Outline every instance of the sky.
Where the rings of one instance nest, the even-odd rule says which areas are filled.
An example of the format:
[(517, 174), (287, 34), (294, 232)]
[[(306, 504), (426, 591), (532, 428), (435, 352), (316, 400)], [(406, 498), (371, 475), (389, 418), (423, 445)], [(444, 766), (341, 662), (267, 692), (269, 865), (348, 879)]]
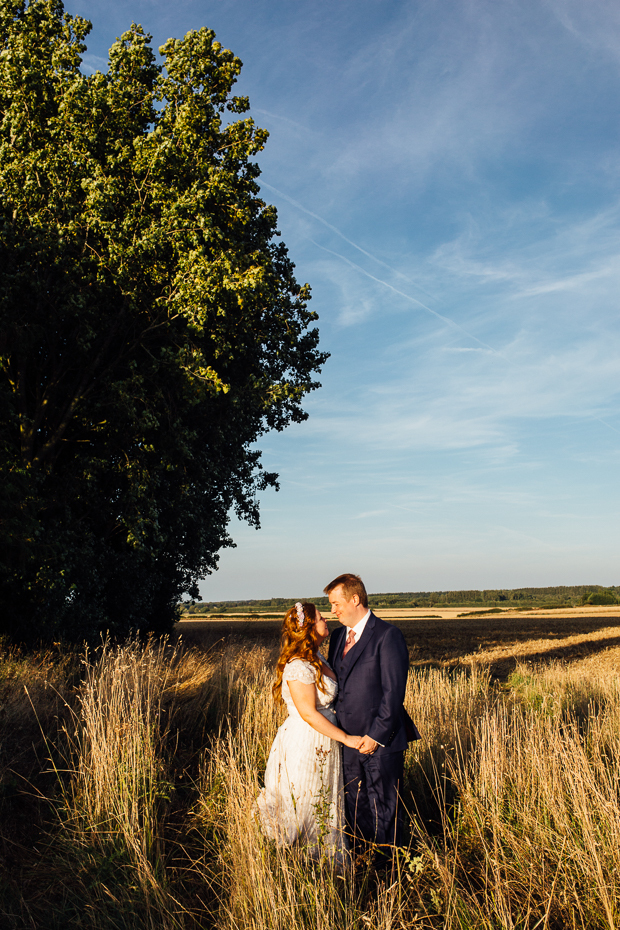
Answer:
[(580, 584), (619, 584), (620, 330), (620, 4), (611, 0), (158, 0), (66, 0), (66, 10), (93, 21), (83, 68), (106, 70), (108, 47), (134, 20), (152, 34), (155, 46), (205, 25), (245, 63), (235, 92), (250, 96), (252, 118), (271, 135), (260, 157), (262, 198), (277, 206), (281, 231), (301, 283), (310, 282), (323, 350), (331, 353), (320, 377), (322, 388), (306, 398), (307, 421), (261, 438), (263, 465), (279, 473), (281, 489), (261, 495), (261, 530), (230, 520), (235, 547), (222, 551), (219, 570), (200, 584), (204, 600), (313, 596), (343, 570), (360, 573), (371, 593)]

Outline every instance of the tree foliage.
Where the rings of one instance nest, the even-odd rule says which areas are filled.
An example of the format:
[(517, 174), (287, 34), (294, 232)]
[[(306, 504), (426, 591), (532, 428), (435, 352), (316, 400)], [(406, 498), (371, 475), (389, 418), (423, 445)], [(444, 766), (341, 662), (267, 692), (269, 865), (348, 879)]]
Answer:
[(612, 591), (606, 590), (601, 590), (590, 593), (587, 597), (583, 596), (583, 603), (587, 605), (600, 606), (617, 605), (618, 601)]
[(310, 288), (297, 286), (285, 245), (278, 242), (276, 210), (260, 200), (255, 157), (268, 135), (245, 116), (249, 100), (231, 94), (242, 63), (205, 28), (163, 45), (159, 64), (141, 27), (134, 24), (110, 49), (108, 72), (85, 75), (80, 68), (90, 23), (65, 14), (61, 0), (2, 0), (0, 11), (0, 414), (2, 630), (25, 637), (88, 636), (101, 629), (167, 629), (181, 594), (197, 595), (196, 581), (216, 568), (218, 549), (231, 543), (226, 531), (230, 509), (257, 526), (256, 490), (276, 483), (276, 475), (263, 472), (253, 443), (265, 432), (306, 418), (301, 403), (326, 355), (319, 352), (315, 315), (306, 308)]

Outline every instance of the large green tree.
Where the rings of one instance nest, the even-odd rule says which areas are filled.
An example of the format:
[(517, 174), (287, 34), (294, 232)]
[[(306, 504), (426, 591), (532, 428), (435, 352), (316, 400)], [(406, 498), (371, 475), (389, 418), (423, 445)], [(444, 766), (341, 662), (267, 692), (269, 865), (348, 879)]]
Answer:
[(277, 241), (276, 211), (260, 199), (254, 157), (264, 146), (267, 134), (241, 115), (250, 107), (247, 98), (230, 95), (242, 63), (205, 28), (165, 43), (159, 64), (141, 27), (134, 24), (110, 49), (108, 72), (85, 75), (79, 70), (90, 23), (66, 14), (60, 0), (0, 0), (0, 387), (1, 549), (0, 630), (20, 637), (91, 636), (101, 629), (168, 629), (181, 595), (197, 596), (196, 581), (216, 568), (218, 549), (231, 543), (226, 530), (231, 510), (257, 525), (256, 491), (276, 482), (276, 475), (262, 471), (254, 442), (265, 432), (306, 418), (300, 404), (324, 359), (307, 305), (310, 289), (297, 285), (285, 246)]

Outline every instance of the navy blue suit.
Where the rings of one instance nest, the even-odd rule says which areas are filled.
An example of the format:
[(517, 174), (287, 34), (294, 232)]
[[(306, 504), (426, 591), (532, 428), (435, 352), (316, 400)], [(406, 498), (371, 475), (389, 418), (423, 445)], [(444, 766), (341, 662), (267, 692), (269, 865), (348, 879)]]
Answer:
[(329, 661), (337, 676), (339, 687), (336, 709), (338, 725), (347, 733), (370, 737), (381, 744), (373, 754), (364, 754), (343, 746), (343, 769), (345, 788), (345, 811), (348, 824), (355, 836), (379, 844), (397, 843), (398, 792), (402, 789), (404, 751), (409, 740), (420, 737), (403, 706), (409, 663), (408, 650), (401, 630), (371, 613), (359, 641), (342, 657), (348, 630), (345, 626), (332, 633), (329, 648)]

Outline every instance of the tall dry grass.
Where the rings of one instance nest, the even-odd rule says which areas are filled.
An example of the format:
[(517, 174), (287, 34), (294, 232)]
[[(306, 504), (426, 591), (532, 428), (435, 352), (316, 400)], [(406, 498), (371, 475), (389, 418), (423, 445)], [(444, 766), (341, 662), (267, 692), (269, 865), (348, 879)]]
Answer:
[[(434, 668), (411, 675), (405, 702), (425, 738), (407, 751), (404, 802), (408, 812), (408, 843), (379, 874), (360, 862), (355, 869), (311, 858), (303, 848), (280, 849), (261, 835), (254, 807), (271, 742), (282, 719), (270, 696), (273, 655), (268, 649), (214, 648), (209, 652), (157, 642), (108, 645), (67, 666), (48, 688), (30, 689), (33, 706), (54, 692), (59, 709), (56, 731), (50, 736), (49, 706), (39, 752), (44, 778), (33, 793), (47, 802), (36, 846), (0, 883), (4, 927), (163, 928), (217, 927), (226, 930), (306, 928), (347, 930), (413, 928), (537, 930), (541, 928), (614, 928), (620, 923), (617, 876), (620, 872), (620, 688), (614, 674), (585, 675), (571, 666), (519, 667), (506, 684), (493, 683), (483, 662), (457, 674)], [(45, 666), (15, 654), (7, 659), (13, 671), (0, 678), (13, 715), (31, 669)], [(13, 802), (0, 801), (0, 814)]]
[[(65, 740), (65, 758), (70, 779), (59, 782), (63, 789), (63, 833), (74, 849), (97, 852), (103, 861), (122, 863), (124, 870), (138, 886), (148, 926), (172, 927), (176, 925), (174, 899), (166, 893), (165, 871), (159, 833), (159, 822), (164, 802), (168, 801), (171, 788), (167, 780), (162, 750), (168, 731), (165, 702), (169, 691), (175, 684), (176, 653), (168, 654), (166, 644), (150, 644), (145, 648), (134, 640), (118, 650), (105, 643), (93, 663), (84, 658), (85, 671), (72, 719), (63, 729)], [(115, 891), (104, 881), (100, 881), (98, 891), (114, 901)]]

